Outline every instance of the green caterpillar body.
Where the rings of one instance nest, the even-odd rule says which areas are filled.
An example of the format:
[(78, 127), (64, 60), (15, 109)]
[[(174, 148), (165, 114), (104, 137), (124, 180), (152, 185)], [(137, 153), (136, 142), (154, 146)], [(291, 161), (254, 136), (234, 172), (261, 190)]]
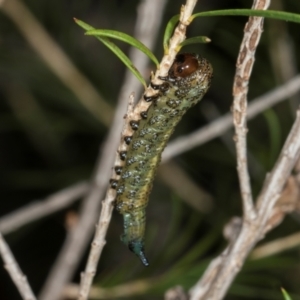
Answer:
[(177, 56), (166, 77), (159, 78), (165, 82), (159, 86), (152, 84), (153, 88), (158, 90), (158, 94), (150, 97), (144, 96), (145, 101), (152, 101), (147, 111), (141, 112), (141, 119), (137, 121), (136, 120), (129, 122), (134, 131), (134, 135), (124, 137), (124, 141), (128, 146), (127, 151), (120, 152), (120, 158), (124, 162), (123, 166), (115, 166), (116, 175), (120, 175), (120, 180), (111, 180), (111, 186), (116, 189), (116, 209), (124, 216), (124, 233), (121, 238), (124, 243), (139, 257), (145, 266), (149, 264), (144, 253), (145, 211), (156, 170), (160, 161), (162, 153), (175, 127), (187, 110), (201, 100), (203, 96), (207, 91), (210, 85), (213, 71), (209, 62), (205, 59), (197, 55), (185, 53)]

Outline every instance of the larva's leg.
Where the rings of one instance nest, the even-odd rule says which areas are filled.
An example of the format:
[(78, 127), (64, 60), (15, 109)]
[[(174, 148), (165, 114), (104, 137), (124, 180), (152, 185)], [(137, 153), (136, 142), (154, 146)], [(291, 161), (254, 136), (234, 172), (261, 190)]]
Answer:
[(122, 242), (127, 245), (130, 250), (137, 255), (145, 266), (148, 266), (149, 264), (144, 252), (144, 244), (145, 222), (145, 209), (141, 208), (129, 213), (123, 213), (124, 221), (124, 233), (121, 237)]

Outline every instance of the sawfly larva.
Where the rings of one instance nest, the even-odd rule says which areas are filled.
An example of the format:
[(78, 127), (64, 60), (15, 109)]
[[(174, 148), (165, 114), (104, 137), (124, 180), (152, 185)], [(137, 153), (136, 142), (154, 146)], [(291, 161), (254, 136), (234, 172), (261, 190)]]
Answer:
[(148, 261), (144, 253), (145, 211), (156, 170), (160, 161), (162, 153), (175, 127), (187, 110), (201, 100), (203, 96), (209, 88), (213, 72), (212, 67), (207, 60), (195, 54), (184, 53), (178, 54), (166, 77), (159, 77), (164, 82), (160, 85), (155, 85), (151, 83), (152, 88), (159, 92), (153, 96), (144, 95), (144, 101), (152, 102), (147, 110), (140, 113), (140, 120), (130, 120), (130, 126), (134, 132), (132, 136), (123, 136), (124, 142), (127, 146), (127, 150), (119, 153), (123, 165), (115, 166), (115, 171), (119, 178), (118, 180), (112, 179), (110, 183), (112, 188), (116, 189), (116, 210), (123, 215), (124, 221), (124, 233), (121, 237), (122, 241), (137, 255), (145, 266), (148, 266)]

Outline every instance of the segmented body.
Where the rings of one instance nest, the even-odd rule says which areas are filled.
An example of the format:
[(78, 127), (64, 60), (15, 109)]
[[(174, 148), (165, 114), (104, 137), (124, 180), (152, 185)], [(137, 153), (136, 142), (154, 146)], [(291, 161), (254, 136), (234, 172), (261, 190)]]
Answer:
[(152, 101), (147, 111), (141, 113), (141, 119), (131, 121), (130, 125), (134, 131), (134, 135), (124, 137), (124, 141), (128, 146), (127, 151), (120, 152), (120, 158), (124, 162), (123, 166), (116, 166), (115, 171), (120, 176), (120, 180), (111, 180), (111, 186), (116, 189), (116, 209), (124, 216), (124, 233), (121, 239), (135, 254), (139, 256), (144, 265), (149, 265), (144, 253), (145, 211), (156, 170), (161, 158), (161, 155), (175, 127), (186, 111), (200, 100), (209, 88), (212, 75), (212, 68), (209, 62), (196, 54), (178, 54), (175, 60), (169, 71), (168, 76), (161, 78), (165, 83), (159, 86), (151, 84), (153, 88), (158, 90), (158, 94), (151, 97), (144, 96), (145, 101)]

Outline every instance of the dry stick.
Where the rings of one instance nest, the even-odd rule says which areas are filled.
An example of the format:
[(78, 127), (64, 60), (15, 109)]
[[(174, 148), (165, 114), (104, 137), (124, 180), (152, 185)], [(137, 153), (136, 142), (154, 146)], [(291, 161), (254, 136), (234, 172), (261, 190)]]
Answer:
[(257, 218), (251, 222), (244, 222), (237, 240), (226, 248), (220, 256), (213, 260), (201, 279), (190, 292), (191, 300), (201, 299), (210, 300), (214, 300), (223, 299), (224, 296), (231, 283), (241, 268), (249, 253), (258, 241), (262, 239), (266, 230), (267, 221), (272, 215), (274, 206), (282, 191), (285, 183), (300, 155), (300, 110), (298, 110), (297, 117), (286, 141), (279, 157), (271, 173), (267, 176), (262, 191), (258, 197), (259, 201)]
[[(233, 119), (235, 130), (235, 137), (237, 154), (238, 172), (243, 205), (244, 219), (249, 222), (255, 218), (255, 212), (253, 202), (247, 163), (247, 150), (246, 135), (248, 130), (246, 122), (247, 110), (247, 97), (249, 82), (255, 58), (255, 52), (261, 36), (263, 28), (263, 18), (257, 17), (250, 17), (245, 27), (243, 40), (241, 44), (240, 51), (237, 59), (236, 70), (234, 81), (233, 90), (234, 99), (233, 104)], [(252, 7), (254, 9), (262, 9), (266, 10), (270, 4), (270, 0), (255, 0)]]
[(250, 256), (250, 259), (255, 260), (264, 258), (272, 256), (294, 248), (299, 247), (300, 243), (300, 233), (298, 232), (293, 234), (292, 234), (272, 241), (255, 248), (252, 252)]
[[(279, 158), (272, 172), (266, 179), (261, 193), (258, 199), (257, 206), (258, 213), (255, 217), (252, 201), (249, 205), (249, 195), (244, 195), (244, 214), (243, 225), (237, 240), (227, 247), (220, 257), (212, 262), (209, 269), (195, 287), (191, 291), (191, 299), (222, 299), (231, 283), (242, 266), (248, 254), (257, 242), (262, 238), (267, 230), (265, 225), (272, 215), (273, 209), (287, 179), (300, 154), (300, 111), (298, 111), (297, 118), (286, 142)], [(242, 59), (239, 60), (237, 65), (242, 64), (247, 56), (248, 46), (252, 53), (255, 49), (257, 44), (257, 37), (261, 30), (254, 25), (255, 21), (250, 19), (246, 27), (245, 35), (252, 30), (254, 30), (248, 38), (249, 42), (247, 46), (241, 48)], [(241, 102), (243, 106), (236, 106), (235, 109), (241, 109), (238, 111), (234, 111), (236, 125), (242, 125), (243, 121), (246, 108), (246, 94), (242, 94)], [(246, 67), (245, 77), (238, 76), (239, 84), (236, 88), (235, 93), (238, 93), (240, 89), (244, 90), (244, 80), (248, 81), (249, 77), (249, 70), (251, 70), (254, 57), (249, 57)], [(241, 130), (239, 139), (245, 139), (245, 127), (237, 128), (236, 133)], [(260, 9), (265, 8), (266, 2), (255, 2), (255, 7)], [(245, 142), (238, 141), (237, 148), (245, 146)], [(238, 170), (242, 173), (240, 177), (245, 176), (246, 170)], [(241, 152), (245, 151), (245, 149), (237, 149)], [(244, 182), (240, 186), (249, 184)], [(242, 153), (239, 156), (245, 158)]]
[(73, 93), (87, 110), (107, 126), (111, 123), (113, 113), (111, 107), (105, 102), (96, 89), (89, 81), (76, 67), (61, 48), (45, 30), (35, 17), (21, 1), (17, 0), (3, 0), (1, 4), (0, 8), (16, 25), (27, 41), (43, 60), (52, 71)]
[(184, 201), (194, 209), (195, 209), (202, 213), (207, 213), (211, 211), (213, 207), (214, 203), (212, 196), (196, 184), (192, 178), (180, 167), (175, 163), (171, 161), (160, 166), (158, 170), (158, 177), (165, 183), (170, 187), (170, 189)]
[[(151, 288), (156, 282), (149, 278), (142, 280), (137, 280), (117, 285), (112, 287), (104, 288), (97, 286), (92, 286), (90, 291), (89, 298), (92, 299), (102, 300), (107, 299), (120, 299), (125, 298), (130, 299), (130, 297), (135, 297), (135, 298), (139, 295), (145, 295), (146, 291), (151, 290)], [(67, 299), (76, 299), (78, 294), (78, 290), (79, 286), (75, 284), (72, 284), (67, 286), (64, 290), (63, 296)]]
[(26, 206), (6, 215), (0, 219), (0, 232), (3, 234), (7, 234), (29, 223), (37, 220), (48, 215), (58, 211), (68, 206), (75, 201), (87, 193), (89, 186), (86, 182), (79, 182), (79, 183), (59, 191), (43, 200), (35, 201)]
[[(237, 260), (232, 254), (238, 254), (233, 250), (240, 246), (244, 247), (243, 243), (239, 243), (245, 235), (243, 231), (249, 229), (253, 225), (256, 218), (256, 213), (253, 202), (247, 163), (247, 145), (246, 141), (247, 127), (246, 121), (247, 115), (247, 97), (249, 82), (255, 58), (255, 52), (262, 33), (263, 18), (257, 17), (250, 17), (244, 29), (244, 36), (241, 45), (239, 54), (237, 59), (236, 70), (233, 87), (233, 94), (234, 98), (232, 110), (233, 114), (233, 120), (235, 131), (235, 137), (237, 156), (238, 171), (243, 207), (243, 225), (239, 237), (233, 245), (231, 250), (230, 245), (223, 253), (223, 255), (232, 257)], [(219, 260), (219, 264), (211, 270), (206, 272), (203, 277), (200, 284), (200, 289), (191, 291), (191, 299), (199, 299), (200, 297), (204, 299), (222, 299), (234, 277), (228, 275), (228, 279), (222, 287), (219, 279), (224, 277), (224, 273), (228, 272), (225, 266), (229, 264), (223, 260)], [(271, 0), (254, 0), (252, 9), (267, 9)], [(236, 264), (235, 269), (239, 270), (240, 266)], [(238, 256), (241, 257), (246, 254), (244, 252)], [(210, 285), (209, 290), (203, 289), (204, 285), (207, 289)]]
[[(220, 114), (218, 110), (216, 105), (212, 102), (206, 102), (208, 103), (203, 103), (201, 107), (201, 111), (205, 118), (209, 121), (218, 119), (220, 116)], [(264, 172), (263, 168), (259, 162), (251, 152), (248, 152), (249, 168), (250, 175), (251, 175), (255, 178), (260, 178), (264, 173)], [(235, 155), (235, 149), (232, 138), (232, 131), (224, 133), (220, 138), (222, 142), (228, 149), (231, 153), (231, 154)]]
[(11, 251), (9, 247), (5, 241), (1, 233), (0, 234), (0, 253), (2, 257), (5, 264), (5, 268), (6, 268), (22, 297), (25, 300), (36, 300), (36, 298), (32, 291), (30, 286), (25, 275), (22, 272)]
[[(95, 275), (97, 265), (103, 248), (105, 244), (105, 238), (113, 207), (113, 201), (115, 198), (115, 191), (109, 188), (107, 192), (106, 197), (102, 205), (102, 209), (92, 246), (85, 271), (82, 275), (78, 299), (83, 300), (87, 299), (92, 282)], [(158, 83), (161, 81), (157, 77), (166, 75), (177, 53), (176, 48), (185, 38), (186, 28), (189, 24), (188, 20), (191, 15), (197, 1), (193, 0), (187, 0), (186, 6), (182, 6), (179, 25), (176, 28), (173, 36), (170, 40), (168, 54), (163, 57), (160, 67), (156, 72), (152, 79), (154, 83)], [(150, 104), (143, 100), (143, 96), (131, 112), (129, 105), (128, 113), (123, 131), (123, 134), (131, 133), (131, 129), (129, 123), (129, 119), (138, 119), (140, 112), (146, 110)], [(149, 86), (146, 91), (147, 95), (155, 94), (155, 91)], [(118, 150), (122, 151), (124, 146), (122, 142)], [(116, 155), (116, 165), (118, 165), (119, 155)], [(114, 179), (115, 174), (113, 174)]]
[[(83, 206), (80, 213), (81, 217), (78, 224), (74, 230), (70, 232), (64, 244), (60, 254), (53, 267), (42, 291), (40, 300), (55, 300), (59, 298), (63, 288), (72, 276), (80, 260), (81, 256), (87, 246), (94, 228), (95, 223), (100, 209), (100, 199), (102, 199), (105, 189), (109, 180), (110, 175), (116, 148), (120, 140), (120, 134), (122, 125), (121, 121), (124, 115), (125, 110), (127, 104), (126, 100), (129, 94), (134, 89), (131, 85), (131, 78), (126, 74), (126, 79), (120, 93), (118, 101), (118, 105), (108, 138), (104, 145), (104, 147), (99, 156), (91, 190), (83, 203)], [(145, 7), (148, 11), (149, 15), (144, 12), (144, 18), (138, 17), (138, 21), (136, 25), (136, 38), (139, 39), (147, 32), (148, 40), (144, 42), (150, 46), (156, 38), (158, 29), (161, 19), (156, 18), (153, 26), (157, 26), (150, 35), (149, 32), (153, 19), (149, 19), (154, 13), (149, 13), (149, 9), (157, 9), (162, 12), (165, 1), (158, 1), (156, 6), (150, 6), (149, 1)], [(138, 53), (130, 59), (136, 67), (141, 70), (145, 64), (143, 61), (148, 59), (143, 55), (143, 60), (136, 61), (134, 60), (142, 54)], [(111, 216), (111, 203), (102, 206), (107, 215)], [(142, 21), (149, 26), (140, 26)]]
[[(221, 135), (233, 126), (231, 114), (228, 113), (207, 125), (185, 136), (177, 138), (171, 142), (169, 144), (163, 153), (163, 161), (167, 161), (174, 157), (203, 144)], [(298, 75), (284, 84), (257, 98), (249, 103), (247, 119), (252, 119), (265, 110), (290, 97), (300, 91), (300, 75)]]

